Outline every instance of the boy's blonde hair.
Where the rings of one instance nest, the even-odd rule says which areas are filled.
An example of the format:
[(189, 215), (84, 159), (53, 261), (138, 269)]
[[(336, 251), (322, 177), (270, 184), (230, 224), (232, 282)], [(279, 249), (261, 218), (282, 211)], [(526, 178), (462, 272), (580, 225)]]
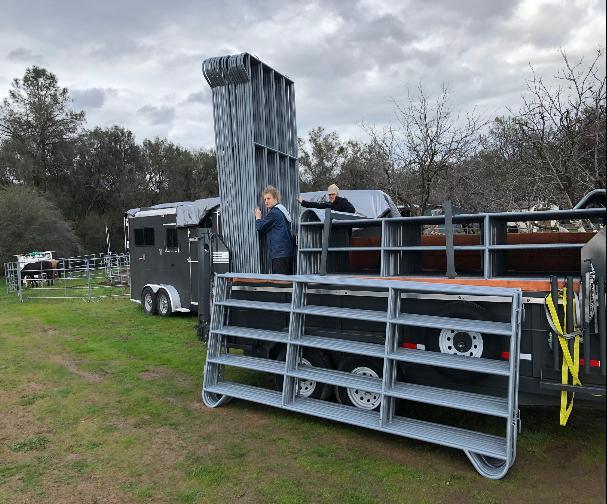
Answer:
[(267, 194), (269, 194), (278, 201), (280, 201), (280, 194), (276, 187), (272, 186), (273, 185), (268, 185), (264, 190), (262, 194), (263, 197)]

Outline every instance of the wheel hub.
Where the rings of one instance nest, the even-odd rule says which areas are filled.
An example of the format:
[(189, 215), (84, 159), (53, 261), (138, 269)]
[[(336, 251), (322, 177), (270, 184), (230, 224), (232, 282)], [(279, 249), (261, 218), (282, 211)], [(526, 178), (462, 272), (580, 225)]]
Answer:
[(451, 329), (444, 329), (440, 331), (439, 340), (439, 348), (441, 352), (453, 355), (459, 355), (480, 358), (483, 352), (483, 338), (481, 333), (472, 331), (468, 332), (458, 331)]
[(144, 297), (144, 301), (145, 307), (147, 311), (151, 311), (153, 302), (151, 294), (147, 293), (146, 293)]

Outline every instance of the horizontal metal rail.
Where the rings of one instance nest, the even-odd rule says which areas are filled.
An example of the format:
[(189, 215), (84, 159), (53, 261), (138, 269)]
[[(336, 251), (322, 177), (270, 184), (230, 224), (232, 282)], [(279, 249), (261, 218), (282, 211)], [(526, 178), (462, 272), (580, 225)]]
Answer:
[[(429, 235), (446, 235), (447, 224), (445, 216), (430, 216), (364, 219), (332, 218), (323, 222), (318, 220), (322, 215), (310, 210), (303, 212), (299, 226), (298, 274), (321, 274), (325, 272), (349, 272), (349, 264), (366, 253), (375, 262), (379, 274), (384, 277), (422, 274), (422, 253), (432, 253), (434, 258), (443, 256), (445, 261), (454, 254), (477, 253), (478, 272), (471, 274), (488, 279), (506, 276), (507, 255), (518, 251), (527, 253), (549, 251), (576, 251), (584, 247), (576, 232), (560, 233), (558, 242), (544, 243), (542, 239), (535, 243), (508, 243), (508, 229), (511, 224), (526, 223), (535, 226), (546, 221), (571, 221), (596, 222), (592, 230), (597, 230), (604, 226), (607, 217), (606, 208), (591, 208), (530, 212), (516, 212), (461, 214), (452, 216), (451, 227), (463, 226), (463, 235), (476, 236), (479, 244), (455, 244), (445, 239), (445, 244), (423, 243), (422, 238), (427, 235), (428, 228), (437, 232)], [(364, 228), (377, 228), (376, 244), (368, 241), (370, 233), (362, 234), (365, 240), (359, 244), (352, 239), (352, 233)], [(525, 233), (529, 241), (533, 241), (533, 233)]]
[[(231, 273), (216, 277), (208, 351), (204, 374), (203, 401), (210, 408), (226, 403), (227, 398), (238, 398), (393, 434), (443, 445), (463, 450), (474, 466), (483, 476), (496, 479), (504, 476), (515, 459), (518, 415), (518, 374), (523, 295), (516, 289), (416, 282), (304, 275), (287, 276)], [(510, 360), (506, 361), (402, 348), (399, 343), (398, 329), (401, 324), (466, 332), (479, 332), (509, 339)], [(407, 294), (424, 295), (430, 292), (466, 295), (473, 293), (479, 297), (498, 298), (510, 307), (510, 321), (476, 320), (407, 313), (402, 311), (401, 304)], [(415, 384), (399, 378), (396, 369), (401, 363), (452, 369), (465, 372), (506, 377), (507, 382), (500, 396), (474, 393), (463, 390)], [(401, 400), (423, 403), (505, 419), (504, 436), (494, 435), (454, 426), (403, 417), (396, 414), (395, 401)], [(341, 338), (338, 332), (329, 336), (310, 334), (306, 328), (306, 321), (311, 315), (330, 319), (379, 322), (385, 325), (385, 337), (380, 344)], [(327, 305), (309, 304), (307, 294), (320, 284), (327, 297), (345, 287), (387, 293), (387, 311), (332, 306), (333, 302), (327, 299)], [(365, 357), (383, 363), (383, 375), (369, 376), (351, 373), (346, 370), (312, 366), (301, 359), (306, 348)], [(300, 387), (301, 383), (320, 383), (368, 394), (380, 399), (379, 410), (364, 409), (307, 397)], [(235, 282), (278, 282), (291, 290), (291, 303), (233, 299), (232, 292)], [(234, 337), (283, 344), (286, 349), (285, 361), (226, 353), (226, 337)], [(253, 313), (258, 310), (289, 312), (289, 332), (230, 325), (232, 309), (251, 311), (251, 316), (237, 320), (259, 320)], [(225, 380), (225, 366), (268, 373), (283, 377), (282, 391)], [(416, 367), (407, 367), (406, 376), (413, 376)]]

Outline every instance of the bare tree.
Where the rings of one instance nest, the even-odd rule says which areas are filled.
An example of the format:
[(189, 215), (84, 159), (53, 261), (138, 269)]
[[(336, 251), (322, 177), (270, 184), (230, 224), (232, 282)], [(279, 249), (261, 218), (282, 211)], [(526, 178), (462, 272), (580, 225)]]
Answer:
[(528, 96), (523, 96), (523, 105), (516, 118), (522, 140), (527, 148), (526, 163), (533, 176), (535, 185), (543, 188), (546, 200), (571, 206), (586, 192), (597, 187), (605, 187), (605, 75), (600, 72), (599, 63), (605, 54), (600, 48), (588, 66), (582, 58), (573, 64), (562, 50), (563, 66), (556, 75), (559, 84), (554, 88), (545, 83), (532, 67), (533, 77), (527, 82)]
[(366, 160), (368, 169), (376, 183), (376, 187), (389, 194), (397, 205), (414, 206), (416, 200), (415, 194), (405, 180), (407, 174), (401, 151), (401, 138), (399, 130), (391, 125), (380, 128), (363, 124), (363, 128), (371, 139), (365, 144)]
[(396, 103), (397, 118), (400, 125), (401, 142), (399, 149), (402, 164), (416, 181), (418, 210), (423, 214), (428, 207), (439, 178), (446, 179), (447, 172), (456, 168), (476, 153), (480, 144), (480, 132), (485, 124), (474, 111), (463, 118), (451, 112), (448, 101), (449, 96), (447, 87), (443, 86), (441, 95), (431, 104), (420, 82), (416, 97), (408, 91), (408, 102), (404, 104)]

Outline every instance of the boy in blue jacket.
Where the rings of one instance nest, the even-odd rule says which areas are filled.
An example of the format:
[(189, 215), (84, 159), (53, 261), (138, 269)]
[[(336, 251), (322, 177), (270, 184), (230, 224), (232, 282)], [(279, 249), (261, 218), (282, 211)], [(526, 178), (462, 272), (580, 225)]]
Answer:
[(291, 217), (288, 211), (280, 202), (280, 196), (277, 189), (271, 185), (266, 187), (263, 193), (263, 197), (264, 203), (268, 211), (267, 215), (263, 218), (260, 208), (255, 208), (256, 226), (257, 231), (267, 236), (268, 247), (272, 263), (272, 274), (292, 274), (293, 256), (293, 242), (291, 234)]

